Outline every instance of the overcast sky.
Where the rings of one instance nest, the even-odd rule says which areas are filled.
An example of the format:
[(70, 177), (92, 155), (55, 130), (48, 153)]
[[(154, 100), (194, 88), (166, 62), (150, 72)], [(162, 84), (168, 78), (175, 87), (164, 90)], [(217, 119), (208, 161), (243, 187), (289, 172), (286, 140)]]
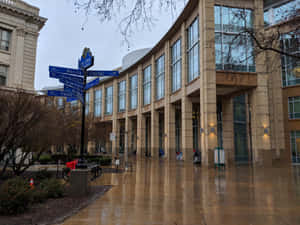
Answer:
[[(35, 89), (40, 91), (43, 87), (54, 86), (59, 84), (56, 79), (49, 78), (48, 69), (48, 65), (63, 66), (76, 68), (78, 60), (82, 53), (83, 47), (89, 47), (92, 51), (95, 57), (95, 66), (91, 69), (100, 70), (111, 70), (121, 65), (123, 56), (136, 49), (152, 47), (159, 41), (168, 30), (182, 9), (182, 5), (178, 6), (177, 13), (173, 18), (169, 13), (155, 12), (156, 18), (155, 25), (150, 32), (148, 29), (135, 33), (130, 40), (131, 47), (129, 50), (127, 46), (122, 44), (122, 38), (118, 28), (118, 18), (108, 23), (101, 23), (99, 19), (95, 16), (90, 16), (85, 24), (86, 19), (83, 13), (75, 13), (75, 9), (71, 0), (24, 0), (28, 3), (40, 8), (40, 16), (48, 18), (45, 27), (41, 30), (38, 42), (36, 67), (35, 82)], [(84, 30), (80, 29), (85, 22)]]

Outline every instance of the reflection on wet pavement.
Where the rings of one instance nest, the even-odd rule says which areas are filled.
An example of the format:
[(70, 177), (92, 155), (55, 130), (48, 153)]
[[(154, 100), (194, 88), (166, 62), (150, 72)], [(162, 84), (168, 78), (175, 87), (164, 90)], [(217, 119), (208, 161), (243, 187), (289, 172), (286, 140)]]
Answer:
[(66, 221), (63, 225), (193, 225), (247, 225), (295, 225), (300, 224), (300, 167), (282, 168), (250, 168), (245, 166), (228, 169), (222, 171), (198, 167), (188, 164), (172, 162), (163, 162), (147, 160), (141, 160), (134, 163), (134, 171), (121, 174), (106, 174), (97, 180), (98, 184), (110, 184), (115, 185), (112, 189), (91, 205)]

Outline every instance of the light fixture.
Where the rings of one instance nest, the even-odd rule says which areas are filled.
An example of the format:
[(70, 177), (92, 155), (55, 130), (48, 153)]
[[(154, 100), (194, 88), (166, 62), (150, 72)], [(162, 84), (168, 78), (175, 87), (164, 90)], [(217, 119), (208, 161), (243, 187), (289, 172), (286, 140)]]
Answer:
[(264, 127), (264, 136), (268, 136), (270, 132), (269, 129), (269, 127)]
[(208, 128), (209, 129), (208, 133), (209, 131), (209, 134), (216, 134), (216, 128), (214, 124), (210, 124)]
[(211, 134), (215, 134), (215, 127), (210, 127), (209, 130), (210, 135)]

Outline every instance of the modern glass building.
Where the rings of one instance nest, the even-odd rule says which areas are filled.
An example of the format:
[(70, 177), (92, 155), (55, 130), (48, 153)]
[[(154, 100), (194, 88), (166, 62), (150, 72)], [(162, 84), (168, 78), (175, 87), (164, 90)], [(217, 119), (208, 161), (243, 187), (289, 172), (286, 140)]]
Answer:
[[(152, 49), (134, 51), (124, 57), (119, 77), (109, 78), (101, 81), (100, 85), (88, 91), (95, 96), (90, 96), (89, 113), (97, 117), (96, 123), (107, 128), (107, 133), (112, 133), (116, 138), (110, 141), (109, 137), (99, 134), (99, 143), (107, 143), (113, 154), (133, 154), (139, 157), (163, 157), (167, 160), (181, 159), (192, 163), (195, 152), (200, 152), (203, 165), (210, 166), (214, 164), (214, 149), (218, 147), (225, 150), (227, 165), (246, 164), (271, 165), (275, 162), (292, 163), (299, 163), (300, 149), (300, 60), (290, 55), (299, 55), (299, 31), (296, 35), (287, 28), (289, 21), (293, 19), (291, 11), (299, 11), (299, 1), (267, 1), (255, 0), (237, 1), (223, 0), (214, 2), (210, 0), (189, 1), (171, 28)], [(257, 42), (252, 35), (258, 30), (268, 35), (279, 27), (282, 33), (276, 42), (279, 49), (290, 54), (279, 54), (273, 51), (258, 51)]]

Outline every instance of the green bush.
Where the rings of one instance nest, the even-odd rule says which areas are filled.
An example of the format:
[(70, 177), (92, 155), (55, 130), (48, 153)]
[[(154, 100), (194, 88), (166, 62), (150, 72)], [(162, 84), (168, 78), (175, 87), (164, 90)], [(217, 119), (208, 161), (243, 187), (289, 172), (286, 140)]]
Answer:
[(68, 160), (68, 156), (65, 154), (55, 154), (51, 156), (53, 157), (52, 158), (55, 163), (58, 163), (59, 159), (61, 162), (61, 164), (63, 164), (67, 162)]
[(41, 182), (40, 186), (42, 190), (46, 193), (47, 198), (58, 198), (63, 197), (65, 191), (64, 186), (60, 181), (54, 178), (50, 178), (52, 179), (45, 180)]
[(39, 187), (37, 187), (31, 190), (31, 202), (34, 203), (41, 203), (46, 201), (47, 197), (47, 193), (42, 189)]
[(100, 161), (100, 165), (103, 166), (107, 166), (111, 165), (112, 161), (111, 157), (102, 157)]
[(19, 177), (11, 179), (10, 179), (3, 183), (0, 188), (0, 212), (4, 214), (14, 214), (23, 213), (28, 207), (30, 203), (31, 199), (31, 192), (29, 184), (27, 181)]
[(48, 179), (52, 177), (52, 173), (46, 169), (42, 169), (44, 170), (39, 170), (37, 173), (36, 171), (35, 178), (40, 181), (46, 179)]
[(51, 155), (47, 154), (43, 154), (45, 155), (41, 155), (39, 161), (41, 164), (48, 164), (53, 161)]

